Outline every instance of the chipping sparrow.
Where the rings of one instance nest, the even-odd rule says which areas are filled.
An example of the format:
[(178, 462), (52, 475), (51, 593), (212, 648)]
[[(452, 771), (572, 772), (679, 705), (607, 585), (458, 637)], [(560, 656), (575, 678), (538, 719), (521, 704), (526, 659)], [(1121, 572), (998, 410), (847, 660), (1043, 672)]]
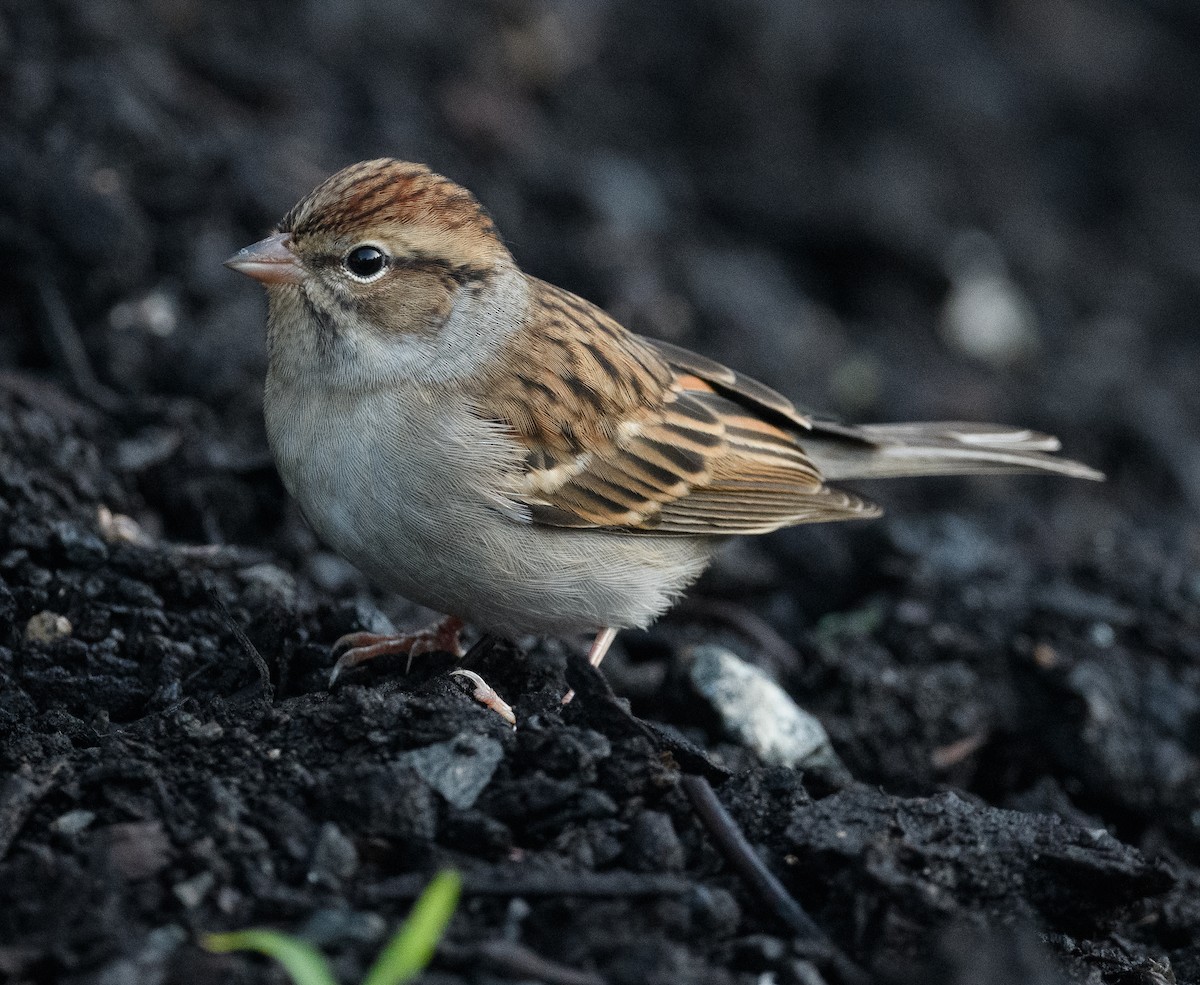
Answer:
[[(898, 476), (1034, 470), (1090, 479), (1101, 475), (1084, 465), (1056, 457), (1057, 439), (1018, 428), (952, 422), (850, 426), (809, 418), (776, 392), (698, 354), (630, 333), (595, 305), (520, 271), (487, 214), (469, 192), (421, 165), (386, 159), (352, 165), (332, 176), (293, 207), (274, 235), (237, 253), (226, 264), (266, 285), (269, 299), (265, 424), (283, 481), (318, 534), (377, 583), (410, 599), (499, 634), (595, 632), (590, 659), (598, 664), (618, 627), (644, 627), (662, 613), (702, 571), (723, 539), (803, 523), (877, 516), (877, 506), (826, 481)], [(357, 634), (345, 639), (336, 670), (413, 643)], [(456, 627), (449, 625), (417, 646), (452, 646)]]

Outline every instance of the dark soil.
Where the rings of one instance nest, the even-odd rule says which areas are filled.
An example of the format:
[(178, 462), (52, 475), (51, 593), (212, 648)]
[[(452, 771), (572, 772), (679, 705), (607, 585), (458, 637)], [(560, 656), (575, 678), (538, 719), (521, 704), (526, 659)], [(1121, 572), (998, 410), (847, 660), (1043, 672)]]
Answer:
[[(438, 867), (464, 873), (465, 896), (429, 983), (1200, 982), (1200, 181), (1200, 15), (1183, 0), (870, 3), (767, 0), (315, 4), (8, 0), (0, 12), (0, 914), (0, 980), (91, 984), (282, 981), (280, 971), (253, 957), (208, 955), (196, 943), (201, 932), (266, 924), (307, 936), (353, 981)], [(732, 546), (689, 601), (649, 633), (624, 635), (604, 669), (621, 703), (577, 662), (583, 641), (480, 643), (469, 663), (516, 706), (517, 731), (475, 703), (438, 658), (379, 664), (326, 689), (330, 641), (352, 629), (418, 622), (425, 614), (378, 594), (317, 543), (281, 490), (265, 445), (259, 405), (264, 364), (261, 291), (219, 266), (333, 168), (382, 153), (426, 161), (479, 193), (525, 268), (600, 302), (628, 324), (727, 360), (806, 403), (857, 419), (975, 418), (1020, 422), (1059, 434), (1070, 453), (1108, 471), (1106, 485), (1034, 478), (908, 482), (866, 490), (889, 508), (877, 523), (798, 529)], [(824, 724), (851, 777), (768, 767), (721, 735), (684, 685), (680, 662), (697, 641), (714, 641), (767, 668)], [(762, 893), (718, 847), (683, 776), (703, 776), (785, 894)], [(1012, 344), (973, 350), (952, 327), (980, 284), (997, 286), (1022, 329)], [(568, 676), (582, 694), (563, 711)]]

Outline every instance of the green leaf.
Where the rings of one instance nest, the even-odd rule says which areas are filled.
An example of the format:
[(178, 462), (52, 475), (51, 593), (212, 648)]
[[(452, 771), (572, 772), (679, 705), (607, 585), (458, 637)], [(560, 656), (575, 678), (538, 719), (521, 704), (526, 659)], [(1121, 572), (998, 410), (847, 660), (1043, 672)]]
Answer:
[(427, 966), (456, 908), (461, 890), (461, 877), (454, 870), (445, 870), (436, 875), (418, 899), (405, 923), (388, 943), (368, 973), (362, 985), (402, 985), (409, 982)]
[(312, 946), (296, 938), (270, 930), (251, 929), (235, 932), (207, 935), (203, 941), (204, 947), (213, 952), (224, 953), (234, 951), (254, 951), (272, 958), (281, 963), (297, 985), (337, 985), (324, 957)]

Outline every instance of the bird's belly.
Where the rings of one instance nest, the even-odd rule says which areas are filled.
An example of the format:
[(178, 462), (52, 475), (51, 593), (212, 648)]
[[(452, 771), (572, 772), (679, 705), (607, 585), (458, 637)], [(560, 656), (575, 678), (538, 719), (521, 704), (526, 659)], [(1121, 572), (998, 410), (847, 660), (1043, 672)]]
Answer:
[(266, 409), (269, 436), (283, 480), (318, 535), (376, 583), (422, 605), (467, 619), (481, 628), (503, 634), (558, 633), (647, 625), (705, 568), (713, 546), (710, 541), (542, 527), (506, 514), (499, 500), (486, 495), (507, 463), (485, 457), (444, 408), (381, 405), (378, 400), (323, 397), (317, 405), (306, 394), (283, 395), (269, 391)]

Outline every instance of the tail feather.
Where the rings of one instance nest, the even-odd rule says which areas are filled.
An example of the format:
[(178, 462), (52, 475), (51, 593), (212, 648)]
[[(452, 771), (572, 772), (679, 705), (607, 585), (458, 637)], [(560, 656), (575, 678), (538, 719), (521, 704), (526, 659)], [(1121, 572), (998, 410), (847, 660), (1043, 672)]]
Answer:
[(1045, 472), (1083, 479), (1103, 480), (1103, 474), (1081, 463), (1053, 455), (1062, 447), (1057, 438), (1031, 430), (1000, 425), (950, 422), (887, 424), (852, 426), (814, 420), (812, 430), (801, 438), (804, 447), (827, 481), (914, 476), (1026, 472)]

